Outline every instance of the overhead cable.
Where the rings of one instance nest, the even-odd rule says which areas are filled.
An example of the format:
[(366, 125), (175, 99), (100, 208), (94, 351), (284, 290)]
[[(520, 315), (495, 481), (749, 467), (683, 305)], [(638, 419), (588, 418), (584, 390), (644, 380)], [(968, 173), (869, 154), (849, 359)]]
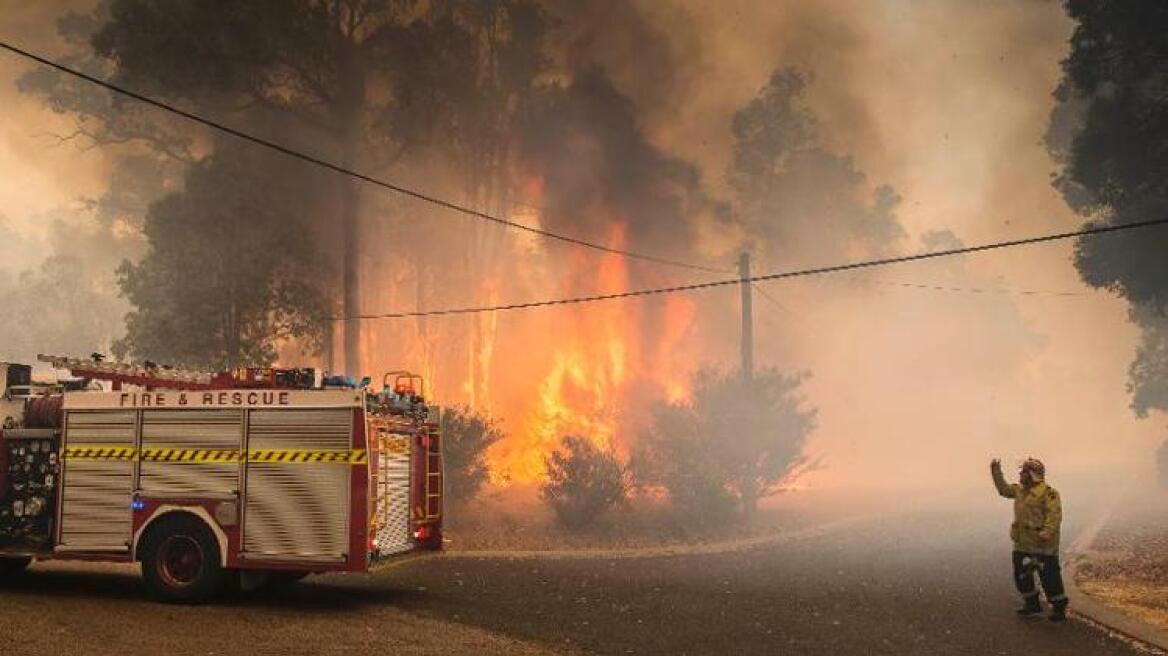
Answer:
[(864, 277), (856, 277), (856, 281), (866, 283), (932, 291), (969, 293), (974, 294), (987, 294), (1033, 296), (1078, 297), (1084, 297), (1088, 295), (1082, 292), (1016, 289), (996, 287), (967, 287), (882, 280)]
[(1154, 220), (1085, 228), (1081, 230), (930, 252), (911, 255), (842, 264), (691, 284), (567, 298), (522, 302), (500, 305), (375, 314), (361, 314), (343, 317), (331, 317), (334, 321), (408, 318), (430, 316), (460, 315), (577, 304), (700, 290), (752, 282), (780, 280), (819, 275), (953, 256), (1118, 232), (1168, 224), (1168, 219)]

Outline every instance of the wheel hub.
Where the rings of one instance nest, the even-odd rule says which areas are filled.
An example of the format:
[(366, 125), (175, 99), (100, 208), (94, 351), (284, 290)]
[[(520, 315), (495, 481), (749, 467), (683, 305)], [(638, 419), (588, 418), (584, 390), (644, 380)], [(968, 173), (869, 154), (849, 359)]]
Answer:
[(170, 586), (180, 587), (189, 585), (197, 579), (202, 569), (204, 556), (202, 546), (195, 540), (189, 536), (168, 536), (160, 547), (158, 560), (158, 572), (163, 581)]

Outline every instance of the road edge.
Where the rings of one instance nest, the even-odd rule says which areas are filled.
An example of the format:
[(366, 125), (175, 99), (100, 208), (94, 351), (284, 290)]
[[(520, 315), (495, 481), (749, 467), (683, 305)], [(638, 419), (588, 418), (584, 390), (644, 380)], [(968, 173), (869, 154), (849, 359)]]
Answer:
[(1079, 571), (1083, 564), (1088, 561), (1093, 551), (1090, 546), (1119, 503), (1119, 499), (1109, 505), (1087, 528), (1082, 531), (1066, 553), (1065, 561), (1069, 575), (1064, 577), (1064, 585), (1071, 598), (1071, 612), (1116, 633), (1162, 652), (1168, 653), (1168, 632), (1103, 604), (1084, 592), (1078, 585), (1076, 579)]
[(501, 559), (524, 560), (589, 559), (610, 559), (619, 560), (719, 554), (745, 551), (761, 547), (823, 536), (837, 530), (890, 515), (887, 513), (868, 513), (843, 518), (788, 531), (783, 531), (753, 538), (683, 545), (672, 545), (656, 547), (638, 547), (607, 549), (593, 548), (554, 550), (486, 550), (444, 551), (441, 557), (445, 559)]

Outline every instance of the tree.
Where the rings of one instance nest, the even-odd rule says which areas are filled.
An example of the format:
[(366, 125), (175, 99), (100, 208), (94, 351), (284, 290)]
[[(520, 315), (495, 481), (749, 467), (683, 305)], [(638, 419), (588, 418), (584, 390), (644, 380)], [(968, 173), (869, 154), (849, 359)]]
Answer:
[[(61, 21), (61, 33), (85, 34), (93, 52), (80, 59), (89, 69), (133, 89), (268, 136), (356, 168), (378, 164), (388, 137), (376, 128), (376, 116), (392, 98), (388, 78), (392, 62), (386, 50), (411, 10), (412, 0), (261, 0), (226, 4), (212, 0), (180, 0), (163, 4), (146, 0), (102, 0), (92, 14), (71, 14)], [(79, 133), (99, 143), (143, 143), (159, 152), (192, 163), (201, 157), (202, 134), (186, 123), (125, 99), (97, 94), (51, 73), (38, 73), (27, 87), (45, 94), (53, 108), (79, 115)], [(342, 268), (339, 294), (344, 315), (358, 314), (359, 181), (304, 168), (299, 176), (318, 175), (331, 182), (335, 206), (316, 210), (326, 235), (337, 234), (322, 250), (339, 252)], [(359, 321), (346, 321), (345, 326), (345, 368), (358, 369)]]
[(727, 179), (736, 196), (738, 216), (763, 254), (789, 262), (798, 257), (839, 259), (858, 246), (879, 254), (892, 248), (905, 234), (894, 213), (901, 199), (890, 185), (877, 186), (867, 195), (865, 189), (866, 176), (856, 168), (851, 157), (832, 153), (820, 144), (818, 120), (804, 105), (803, 97), (810, 78), (796, 69), (779, 68), (755, 97), (733, 116), (734, 153)]
[[(409, 161), (408, 172), (425, 180), (426, 187), (473, 207), (507, 217), (515, 213), (512, 175), (516, 167), (518, 132), (531, 100), (541, 87), (538, 79), (547, 72), (548, 62), (544, 51), (549, 22), (540, 3), (529, 0), (441, 0), (430, 3), (422, 16), (403, 29), (388, 46), (392, 60), (409, 63), (395, 68), (394, 79), (395, 102), (386, 106), (379, 119), (395, 136), (403, 161)], [(403, 257), (411, 261), (417, 280), (417, 303), (431, 304), (444, 289), (468, 289), (480, 294), (491, 294), (513, 235), (481, 221), (469, 223), (461, 239), (451, 239), (446, 220), (417, 222), (417, 212), (431, 218), (434, 208), (416, 207), (411, 213), (408, 228), (399, 229)], [(493, 385), (490, 376), (493, 347), (497, 332), (497, 317), (488, 314), (469, 316), (466, 324), (434, 326), (419, 316), (416, 327), (424, 343), (441, 340), (447, 353), (453, 353), (450, 342), (465, 344), (466, 388), (471, 408), (487, 407)], [(453, 255), (437, 259), (428, 254), (437, 239), (448, 245)]]
[(79, 258), (66, 255), (54, 255), (44, 259), (38, 269), (24, 271), (13, 277), (0, 268), (0, 306), (5, 309), (0, 315), (0, 359), (30, 363), (38, 353), (61, 354), (85, 354), (106, 349), (117, 333), (121, 312), (120, 304), (111, 301), (112, 294), (103, 292), (94, 286), (95, 273)]
[(579, 529), (591, 524), (613, 505), (625, 498), (627, 489), (625, 472), (615, 454), (609, 450), (602, 450), (584, 438), (576, 436), (568, 436), (563, 439), (563, 450), (555, 451), (545, 458), (547, 479), (540, 488), (541, 498), (550, 505), (559, 521), (568, 528)]
[(807, 438), (816, 426), (816, 410), (807, 408), (797, 392), (807, 375), (785, 375), (773, 369), (757, 372), (752, 382), (744, 383), (737, 372), (701, 371), (695, 377), (692, 403), (684, 404), (660, 404), (654, 410), (654, 424), (639, 443), (633, 460), (639, 483), (664, 487), (675, 502), (711, 520), (726, 507), (727, 496), (735, 502), (747, 519), (755, 513), (759, 499), (771, 494), (809, 463), (804, 453)]
[(330, 309), (318, 281), (318, 255), (305, 235), (303, 208), (310, 204), (311, 190), (297, 184), (293, 177), (279, 175), (281, 166), (291, 165), (270, 155), (238, 145), (221, 144), (216, 153), (191, 168), (183, 191), (170, 194), (151, 206), (144, 229), (149, 251), (139, 264), (124, 262), (119, 271), (119, 286), (135, 309), (127, 317), (127, 336), (116, 345), (115, 353), (191, 367), (217, 369), (271, 364), (280, 340), (296, 339), (309, 351), (319, 345)]
[(453, 503), (471, 500), (488, 479), (489, 468), (485, 457), (490, 446), (505, 436), (497, 422), (467, 407), (443, 408), (441, 416), (441, 432), (443, 443), (444, 476), (447, 494)]
[[(1046, 137), (1047, 146), (1058, 166), (1054, 182), (1070, 206), (1094, 225), (1114, 225), (1168, 217), (1168, 78), (1168, 41), (1162, 37), (1168, 29), (1168, 5), (1158, 2), (1096, 2), (1092, 0), (1065, 0), (1066, 11), (1076, 23), (1069, 54), (1062, 64), (1064, 77), (1055, 93), (1056, 103)], [(1165, 302), (1168, 298), (1168, 230), (1148, 229), (1080, 239), (1075, 246), (1075, 265), (1086, 284), (1116, 293), (1130, 302), (1132, 319), (1143, 329), (1143, 339), (1130, 370), (1129, 386), (1134, 412), (1143, 417), (1151, 409), (1168, 410), (1168, 361), (1164, 350)]]
[[(142, 146), (156, 154), (153, 171), (139, 171), (121, 181), (139, 189), (152, 182), (159, 173), (174, 174), (179, 165), (192, 162), (197, 158), (194, 152), (195, 139), (189, 123), (137, 102), (97, 90), (91, 83), (46, 67), (35, 67), (18, 79), (17, 88), (24, 93), (41, 96), (51, 111), (76, 118), (73, 133), (58, 136), (62, 143), (73, 143), (84, 149), (100, 146), (140, 155)], [(99, 0), (90, 13), (68, 12), (57, 20), (57, 34), (70, 50), (60, 58), (61, 63), (98, 78), (113, 78), (118, 72), (116, 62), (94, 51), (93, 38), (111, 19), (110, 11), (116, 0)]]
[[(17, 80), (17, 88), (23, 93), (41, 97), (52, 112), (73, 117), (75, 124), (71, 133), (56, 135), (60, 147), (71, 146), (84, 151), (100, 147), (111, 163), (106, 191), (98, 197), (81, 199), (99, 229), (122, 234), (141, 229), (149, 205), (170, 190), (180, 185), (187, 166), (197, 160), (194, 132), (189, 123), (153, 108), (100, 90), (91, 83), (43, 66), (31, 68)], [(57, 33), (68, 49), (59, 59), (64, 64), (98, 78), (109, 78), (117, 74), (115, 63), (93, 51), (91, 40), (110, 19), (109, 10), (113, 0), (99, 0), (90, 13), (67, 12), (57, 20)], [(86, 253), (88, 259), (94, 259), (94, 251), (100, 249), (113, 263), (109, 270), (100, 272), (112, 278), (117, 264), (125, 254), (110, 248), (97, 247)]]

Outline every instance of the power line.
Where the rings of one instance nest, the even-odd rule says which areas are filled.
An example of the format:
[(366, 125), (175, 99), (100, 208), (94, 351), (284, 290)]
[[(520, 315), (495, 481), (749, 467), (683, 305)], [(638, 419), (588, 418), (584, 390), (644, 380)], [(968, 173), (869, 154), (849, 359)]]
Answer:
[(387, 319), (470, 314), (587, 303), (653, 295), (693, 291), (740, 284), (744, 281), (748, 282), (769, 281), (811, 276), (959, 255), (1103, 234), (1168, 224), (1168, 218), (1108, 226), (1088, 228), (1072, 232), (1058, 233), (1023, 239), (1013, 240), (904, 256), (782, 272), (754, 276), (659, 288), (653, 288), (606, 294), (568, 298), (524, 302), (502, 305), (444, 309), (438, 310), (376, 314), (361, 314), (345, 317), (330, 317), (335, 321), (362, 319)]
[[(767, 292), (766, 292), (762, 286), (756, 283), (751, 283), (752, 288), (756, 291), (766, 300), (781, 311), (794, 319), (794, 323), (789, 325), (796, 325), (808, 331), (812, 331), (816, 328), (807, 320), (806, 316), (799, 313), (791, 309)], [(772, 321), (764, 316), (760, 318), (773, 328), (780, 329)]]
[(712, 273), (728, 273), (726, 270), (615, 248), (523, 224), (374, 177), (225, 125), (136, 92), (124, 88), (7, 43), (0, 40), (0, 48), (108, 90), (240, 139), (275, 151), (287, 156), (339, 173), (417, 200), (472, 217), (546, 238), (606, 253), (668, 266)]
[(768, 301), (780, 310), (793, 316), (797, 317), (798, 315), (784, 304), (779, 301), (764, 290), (764, 288), (756, 283), (752, 282), (751, 287)]
[(1038, 296), (1075, 297), (1083, 297), (1088, 295), (1082, 292), (1060, 291), (1030, 290), (1020, 290), (996, 287), (966, 287), (916, 283), (896, 281), (889, 281), (864, 277), (856, 277), (858, 281), (876, 284), (933, 291), (970, 293), (975, 294), (986, 294)]

